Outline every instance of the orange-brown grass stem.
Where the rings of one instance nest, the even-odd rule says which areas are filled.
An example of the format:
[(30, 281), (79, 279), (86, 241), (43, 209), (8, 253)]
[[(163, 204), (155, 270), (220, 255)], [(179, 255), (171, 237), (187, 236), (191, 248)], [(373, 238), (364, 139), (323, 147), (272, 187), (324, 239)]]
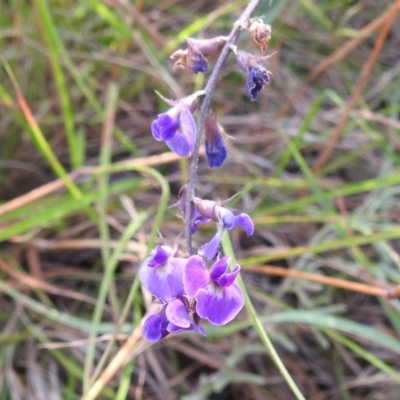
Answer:
[(261, 265), (259, 266), (251, 266), (245, 267), (245, 270), (255, 272), (277, 276), (297, 278), (315, 282), (330, 286), (332, 286), (351, 291), (362, 293), (373, 296), (387, 298), (391, 298), (400, 297), (400, 285), (391, 290), (387, 290), (379, 287), (369, 285), (337, 278), (300, 271), (267, 265)]

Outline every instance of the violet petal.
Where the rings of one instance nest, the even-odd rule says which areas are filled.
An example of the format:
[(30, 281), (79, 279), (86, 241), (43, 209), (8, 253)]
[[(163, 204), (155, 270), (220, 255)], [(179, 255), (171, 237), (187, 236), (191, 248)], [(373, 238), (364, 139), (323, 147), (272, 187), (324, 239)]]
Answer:
[(227, 153), (226, 147), (223, 140), (221, 136), (215, 137), (215, 141), (212, 145), (206, 138), (205, 142), (205, 146), (208, 163), (210, 168), (216, 168), (221, 167), (225, 159), (226, 159)]
[(226, 273), (228, 269), (228, 265), (230, 258), (229, 256), (224, 256), (215, 262), (211, 268), (210, 273), (210, 277), (213, 281), (217, 281), (220, 278)]
[(244, 305), (244, 299), (243, 294), (239, 286), (235, 282), (232, 285), (226, 288), (217, 288), (214, 294), (208, 292), (204, 289), (200, 289), (197, 293), (195, 297), (197, 301), (196, 311), (201, 318), (205, 318), (210, 322), (216, 325), (222, 325), (227, 323), (233, 319), (237, 315)]
[(240, 270), (240, 266), (239, 265), (235, 265), (234, 269), (230, 272), (227, 273), (223, 275), (218, 279), (216, 281), (217, 284), (222, 287), (226, 287), (224, 288), (231, 286), (235, 280)]
[(151, 267), (157, 267), (164, 264), (167, 261), (170, 254), (168, 252), (163, 246), (156, 246), (156, 247), (152, 252), (150, 256), (150, 261), (149, 259), (148, 266)]
[(157, 120), (153, 121), (151, 128), (152, 128), (152, 133), (154, 138), (159, 141), (165, 141), (171, 139), (176, 133), (179, 126), (179, 118), (181, 110), (181, 107), (177, 105), (169, 110), (165, 113), (158, 115)]
[(184, 269), (183, 276), (183, 283), (185, 291), (188, 296), (194, 297), (197, 291), (201, 288), (206, 288), (209, 282), (209, 272), (200, 256), (191, 256), (188, 260)]
[(194, 73), (198, 73), (200, 72), (204, 73), (207, 72), (208, 67), (208, 63), (206, 59), (200, 51), (195, 49), (189, 45), (188, 49), (188, 53), (187, 60), (190, 66)]
[(206, 333), (203, 327), (198, 324), (193, 323), (192, 322), (188, 328), (183, 328), (175, 325), (171, 323), (169, 323), (167, 327), (168, 332), (171, 333), (178, 333), (183, 332), (194, 331), (199, 333), (204, 336), (206, 336)]
[(252, 220), (248, 214), (243, 213), (235, 217), (234, 227), (235, 226), (240, 227), (244, 229), (246, 232), (248, 237), (254, 233), (254, 224)]
[(219, 246), (221, 241), (224, 228), (224, 226), (220, 224), (217, 232), (210, 242), (203, 245), (199, 248), (198, 253), (200, 256), (205, 257), (210, 260), (213, 260), (218, 254)]
[(172, 298), (184, 295), (184, 291), (182, 279), (184, 265), (186, 264), (187, 259), (170, 257), (164, 265), (153, 268), (148, 266), (149, 258), (146, 259), (140, 268), (139, 273), (139, 278), (144, 288), (163, 302), (169, 302)]
[(166, 141), (167, 146), (174, 152), (182, 157), (186, 157), (190, 155), (193, 150), (196, 138), (196, 127), (194, 119), (192, 114), (187, 107), (182, 107), (182, 109), (179, 120), (179, 128), (174, 136), (167, 140)]
[(216, 206), (216, 211), (220, 218), (221, 223), (222, 222), (226, 229), (231, 230), (235, 225), (235, 217), (233, 213), (228, 209), (221, 206)]
[(263, 87), (265, 83), (269, 83), (270, 79), (269, 75), (266, 71), (261, 69), (257, 65), (249, 68), (248, 72), (246, 85), (249, 97), (252, 101), (256, 100), (258, 93)]
[(178, 327), (183, 328), (189, 328), (191, 323), (190, 317), (186, 308), (182, 301), (179, 299), (172, 299), (168, 304), (166, 308), (166, 316), (169, 322)]
[(150, 342), (157, 342), (169, 334), (168, 329), (167, 331), (168, 321), (165, 315), (165, 305), (158, 313), (151, 315), (146, 319), (144, 323), (142, 332), (145, 339)]

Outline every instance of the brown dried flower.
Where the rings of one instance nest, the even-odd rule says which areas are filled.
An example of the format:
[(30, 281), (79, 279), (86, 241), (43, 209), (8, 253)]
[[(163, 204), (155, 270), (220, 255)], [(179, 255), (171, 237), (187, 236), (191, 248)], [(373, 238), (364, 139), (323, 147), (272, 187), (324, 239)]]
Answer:
[(268, 47), (269, 42), (271, 38), (272, 28), (270, 25), (264, 23), (261, 18), (256, 18), (249, 20), (248, 29), (253, 42), (263, 55), (265, 53)]

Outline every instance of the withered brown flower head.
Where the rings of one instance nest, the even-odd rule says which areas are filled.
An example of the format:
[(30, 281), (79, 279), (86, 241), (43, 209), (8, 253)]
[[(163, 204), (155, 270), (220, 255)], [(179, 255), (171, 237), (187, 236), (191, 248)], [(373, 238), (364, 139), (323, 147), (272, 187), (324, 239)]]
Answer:
[(251, 37), (254, 44), (260, 51), (263, 55), (265, 53), (268, 47), (269, 42), (271, 38), (272, 28), (270, 25), (266, 24), (259, 18), (254, 19), (249, 21), (248, 31), (249, 31)]

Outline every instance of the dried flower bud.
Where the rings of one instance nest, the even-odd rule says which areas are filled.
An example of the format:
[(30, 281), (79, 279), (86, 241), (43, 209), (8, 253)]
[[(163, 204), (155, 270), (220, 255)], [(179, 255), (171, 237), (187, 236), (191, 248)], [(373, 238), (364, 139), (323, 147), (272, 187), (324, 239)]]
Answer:
[(221, 167), (227, 155), (227, 151), (221, 134), (222, 128), (219, 124), (216, 117), (214, 113), (210, 112), (208, 116), (205, 121), (204, 131), (205, 133), (205, 144), (206, 152), (208, 163), (210, 168)]
[(248, 30), (252, 39), (252, 40), (255, 45), (260, 51), (263, 55), (266, 52), (271, 36), (272, 29), (270, 25), (264, 24), (261, 18), (254, 18), (249, 21)]
[(188, 67), (192, 69), (194, 73), (200, 72), (205, 73), (208, 68), (208, 63), (206, 57), (213, 55), (218, 53), (226, 42), (228, 37), (221, 36), (210, 39), (199, 39), (187, 38), (188, 49), (180, 49), (174, 52), (170, 57), (171, 59), (175, 60), (174, 69), (184, 69)]

